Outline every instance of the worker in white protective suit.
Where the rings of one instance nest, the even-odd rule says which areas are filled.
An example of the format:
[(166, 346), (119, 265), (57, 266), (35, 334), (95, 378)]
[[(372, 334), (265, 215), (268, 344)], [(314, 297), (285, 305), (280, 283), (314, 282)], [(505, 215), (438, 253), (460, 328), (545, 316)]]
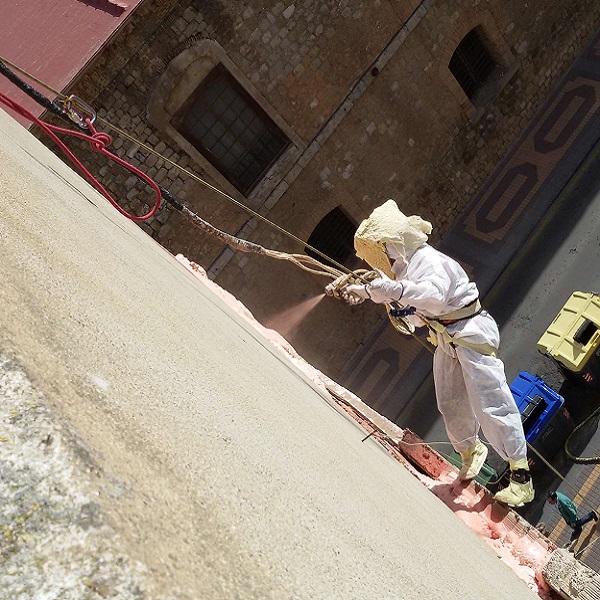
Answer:
[(511, 506), (520, 506), (534, 499), (534, 491), (528, 466), (526, 442), (519, 411), (506, 380), (503, 362), (496, 356), (499, 344), (499, 334), (496, 321), (480, 306), (476, 284), (471, 282), (459, 263), (426, 243), (432, 225), (418, 216), (406, 217), (392, 199), (375, 210), (359, 227), (355, 235), (356, 254), (379, 272), (379, 277), (369, 283), (349, 285), (343, 292), (343, 298), (353, 304), (368, 299), (379, 304), (395, 303), (415, 312), (406, 318), (416, 326), (428, 325), (431, 340), (437, 347), (432, 362), (438, 407), (443, 417), (449, 439), (463, 461), (458, 477), (464, 481), (476, 477), (485, 462), (489, 450), (478, 438), (479, 427), (499, 455), (510, 463), (510, 484), (495, 495), (495, 499)]

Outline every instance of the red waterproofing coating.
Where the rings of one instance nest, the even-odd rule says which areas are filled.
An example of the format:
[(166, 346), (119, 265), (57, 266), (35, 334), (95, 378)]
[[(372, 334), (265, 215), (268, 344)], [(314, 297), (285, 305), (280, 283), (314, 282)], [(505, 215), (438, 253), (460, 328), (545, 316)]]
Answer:
[[(42, 2), (29, 0), (0, 0), (0, 55), (60, 91), (70, 84), (139, 4), (143, 0), (46, 0)], [(6, 80), (0, 78), (0, 91), (8, 94), (33, 114), (39, 117), (43, 109)], [(12, 113), (23, 125), (27, 120)]]

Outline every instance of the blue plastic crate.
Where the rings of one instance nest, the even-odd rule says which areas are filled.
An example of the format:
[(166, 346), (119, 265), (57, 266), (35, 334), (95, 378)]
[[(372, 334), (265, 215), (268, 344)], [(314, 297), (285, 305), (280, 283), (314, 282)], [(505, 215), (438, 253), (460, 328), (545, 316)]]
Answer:
[[(512, 392), (520, 412), (527, 442), (540, 453), (547, 461), (551, 460), (564, 445), (566, 440), (574, 428), (573, 420), (564, 405), (565, 401), (562, 396), (547, 386), (542, 379), (526, 372), (521, 372), (510, 386)], [(529, 453), (530, 465), (538, 461), (538, 457), (534, 456), (535, 453)]]
[(521, 414), (526, 439), (529, 443), (533, 444), (546, 428), (552, 419), (562, 408), (564, 404), (564, 398), (546, 385), (542, 379), (526, 372), (521, 372), (509, 386)]

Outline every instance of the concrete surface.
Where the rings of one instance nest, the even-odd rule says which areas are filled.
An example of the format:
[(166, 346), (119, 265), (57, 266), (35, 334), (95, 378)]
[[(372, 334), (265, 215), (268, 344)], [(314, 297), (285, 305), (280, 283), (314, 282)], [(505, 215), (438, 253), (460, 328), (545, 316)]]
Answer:
[(537, 597), (421, 483), (373, 442), (360, 443), (364, 433), (241, 319), (136, 226), (125, 219), (23, 129), (2, 113), (0, 144), (0, 337), (17, 356), (57, 417), (70, 425), (90, 450), (98, 468), (97, 503), (134, 558), (149, 567), (150, 597), (221, 599), (226, 598), (361, 598), (511, 600)]
[(571, 553), (566, 550), (557, 550), (544, 569), (544, 577), (551, 587), (559, 593), (561, 597), (567, 600), (594, 600), (600, 597), (600, 575), (576, 560)]
[(145, 566), (129, 557), (122, 541), (101, 510), (97, 500), (98, 474), (93, 457), (73, 432), (52, 416), (43, 398), (37, 392), (21, 366), (1, 352), (0, 360), (0, 599), (12, 600), (143, 600), (146, 586)]

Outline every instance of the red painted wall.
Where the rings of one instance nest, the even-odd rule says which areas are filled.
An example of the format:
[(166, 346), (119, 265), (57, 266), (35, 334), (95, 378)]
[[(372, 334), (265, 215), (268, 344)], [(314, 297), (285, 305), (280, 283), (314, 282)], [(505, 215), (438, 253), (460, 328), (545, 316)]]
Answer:
[[(0, 55), (34, 75), (54, 88), (61, 91), (71, 82), (132, 12), (144, 0), (0, 0), (1, 23), (0, 28)], [(40, 106), (26, 96), (4, 77), (0, 76), (0, 90), (21, 102), (32, 112), (38, 115), (43, 112)], [(40, 89), (47, 96), (46, 90)]]

